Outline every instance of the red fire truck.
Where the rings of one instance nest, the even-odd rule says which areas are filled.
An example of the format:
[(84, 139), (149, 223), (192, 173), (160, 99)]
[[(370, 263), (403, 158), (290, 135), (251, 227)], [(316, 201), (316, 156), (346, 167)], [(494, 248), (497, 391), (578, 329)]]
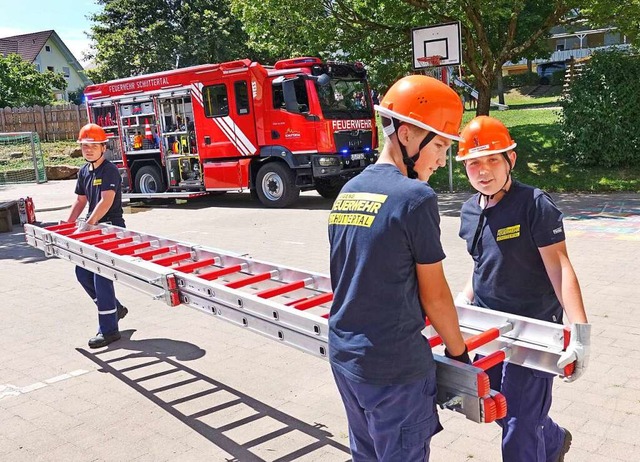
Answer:
[(85, 93), (90, 120), (106, 129), (109, 137), (108, 156), (120, 168), (125, 196), (133, 198), (180, 197), (203, 193), (248, 190), (267, 207), (285, 207), (296, 201), (301, 191), (316, 189), (324, 197), (335, 197), (344, 183), (377, 159), (377, 133), (372, 103), (364, 67), (360, 64), (324, 62), (312, 56), (278, 61), (274, 66), (265, 66), (247, 59), (217, 64), (209, 64), (111, 81), (87, 87)]

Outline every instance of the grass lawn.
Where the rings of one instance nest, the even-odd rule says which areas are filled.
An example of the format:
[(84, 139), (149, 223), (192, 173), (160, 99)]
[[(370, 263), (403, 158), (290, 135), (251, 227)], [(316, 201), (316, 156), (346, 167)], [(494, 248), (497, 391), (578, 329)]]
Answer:
[[(538, 86), (536, 87), (527, 87), (515, 88), (505, 93), (505, 103), (511, 108), (516, 108), (542, 106), (553, 106), (557, 105), (562, 91), (562, 86)], [(495, 97), (493, 101), (498, 101)]]
[[(499, 119), (509, 128), (511, 135), (518, 145), (515, 149), (518, 156), (513, 176), (520, 181), (553, 192), (589, 192), (640, 191), (640, 166), (629, 168), (579, 167), (566, 160), (558, 150), (557, 141), (561, 135), (558, 124), (559, 110), (542, 108), (540, 109), (510, 109), (506, 111), (492, 111), (491, 115)], [(449, 191), (448, 168), (439, 169), (432, 177), (430, 182), (437, 191)], [(469, 186), (461, 164), (454, 161), (453, 180), (454, 190), (470, 190)], [(463, 124), (474, 118), (475, 114), (467, 110), (464, 117)]]
[[(20, 144), (0, 144), (0, 172), (16, 170), (29, 169), (33, 169), (33, 163), (30, 143), (24, 143)], [(69, 165), (80, 166), (85, 163), (82, 157), (78, 158), (71, 158), (66, 152), (79, 146), (75, 141), (59, 141), (55, 142), (41, 142), (41, 147), (44, 159), (45, 165)], [(11, 152), (17, 154), (22, 152), (22, 157), (10, 157)]]

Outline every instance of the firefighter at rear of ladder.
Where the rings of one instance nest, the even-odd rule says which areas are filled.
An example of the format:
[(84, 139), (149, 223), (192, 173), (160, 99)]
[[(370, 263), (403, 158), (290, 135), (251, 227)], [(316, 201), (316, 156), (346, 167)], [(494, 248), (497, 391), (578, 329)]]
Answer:
[(330, 265), (334, 298), (329, 319), (329, 349), (332, 371), (346, 410), (349, 428), (351, 453), (354, 461), (423, 462), (429, 458), (431, 437), (442, 430), (436, 409), (436, 366), (429, 343), (422, 334), (426, 314), (444, 342), (446, 356), (468, 363), (469, 356), (461, 334), (452, 296), (444, 275), (442, 261), (445, 257), (440, 240), (439, 214), (436, 194), (427, 182), (432, 173), (445, 164), (447, 149), (457, 137), (463, 114), (462, 104), (457, 94), (444, 83), (427, 76), (413, 75), (401, 79), (392, 86), (376, 109), (381, 115), (386, 141), (379, 160), (347, 183), (334, 203), (329, 219)]
[[(77, 142), (81, 144), (83, 157), (88, 162), (79, 171), (75, 192), (77, 196), (66, 222), (76, 222), (88, 202), (88, 214), (86, 220), (79, 225), (77, 232), (85, 231), (98, 223), (109, 223), (121, 227), (125, 227), (121, 199), (121, 178), (117, 167), (104, 157), (107, 139), (106, 133), (100, 126), (90, 123), (81, 128)], [(88, 343), (90, 348), (101, 348), (121, 338), (117, 322), (129, 312), (116, 298), (112, 281), (78, 266), (76, 266), (76, 276), (81, 285), (96, 304), (98, 309), (99, 330), (96, 336), (90, 339)]]
[[(561, 213), (548, 195), (539, 189), (517, 182), (510, 177), (516, 161), (515, 143), (504, 125), (493, 117), (479, 116), (471, 121), (462, 131), (457, 160), (463, 162), (471, 185), (479, 192), (462, 206), (460, 232), (474, 261), (474, 270), (462, 293), (456, 297), (457, 304), (472, 304), (550, 322), (563, 324), (563, 308), (571, 325), (571, 342), (557, 363), (561, 369), (577, 360), (575, 370), (563, 380), (570, 383), (582, 375), (588, 364), (590, 331), (578, 281), (568, 256)], [(548, 415), (551, 404), (553, 375), (513, 364), (503, 363), (488, 370), (492, 389), (500, 391), (507, 400), (507, 416), (498, 422), (502, 429), (502, 454), (504, 462), (562, 462), (570, 447), (572, 437), (569, 431), (557, 425)]]

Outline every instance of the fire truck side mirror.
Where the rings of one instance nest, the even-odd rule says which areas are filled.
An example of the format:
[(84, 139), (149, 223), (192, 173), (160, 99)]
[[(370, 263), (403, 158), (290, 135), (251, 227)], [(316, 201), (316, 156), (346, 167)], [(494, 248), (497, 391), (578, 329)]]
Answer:
[(295, 113), (301, 113), (296, 97), (294, 83), (296, 79), (285, 79), (282, 83), (283, 95), (284, 97), (285, 107), (288, 112)]
[(325, 86), (329, 84), (331, 79), (330, 76), (325, 73), (324, 73), (316, 78), (316, 83), (320, 86)]

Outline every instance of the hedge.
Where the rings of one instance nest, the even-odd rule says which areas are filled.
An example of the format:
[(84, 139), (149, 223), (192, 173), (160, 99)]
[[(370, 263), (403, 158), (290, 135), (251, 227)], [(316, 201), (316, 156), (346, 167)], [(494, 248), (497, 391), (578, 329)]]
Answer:
[(562, 136), (559, 144), (567, 157), (579, 165), (587, 166), (620, 167), (640, 165), (640, 130), (638, 126), (640, 119), (640, 56), (619, 50), (595, 53), (585, 65), (581, 74), (574, 79), (569, 89), (559, 101), (563, 109), (560, 122)]

